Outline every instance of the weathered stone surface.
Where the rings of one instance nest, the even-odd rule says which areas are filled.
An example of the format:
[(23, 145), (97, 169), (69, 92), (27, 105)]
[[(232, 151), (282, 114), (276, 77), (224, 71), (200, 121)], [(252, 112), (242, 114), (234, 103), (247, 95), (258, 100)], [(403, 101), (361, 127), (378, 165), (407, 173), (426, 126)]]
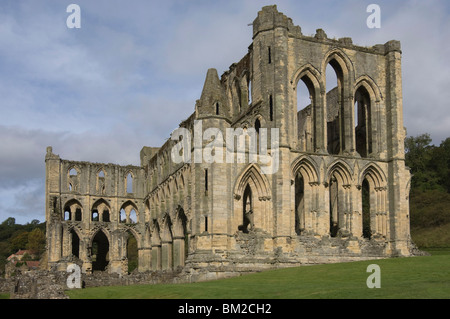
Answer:
[[(138, 272), (145, 273), (183, 268), (182, 277), (189, 281), (230, 276), (236, 273), (297, 265), (402, 256), (409, 256), (416, 251), (410, 239), (408, 196), (411, 176), (404, 160), (404, 137), (401, 74), (401, 48), (398, 40), (368, 47), (356, 46), (350, 38), (332, 39), (320, 28), (313, 37), (303, 35), (300, 28), (274, 6), (266, 6), (260, 11), (253, 23), (253, 40), (246, 55), (219, 77), (215, 69), (208, 70), (202, 93), (191, 116), (179, 125), (192, 133), (190, 149), (183, 149), (183, 155), (190, 154), (191, 162), (174, 162), (172, 152), (182, 138), (169, 139), (160, 147), (143, 147), (140, 154), (141, 166), (130, 166), (62, 160), (49, 146), (46, 157), (46, 206), (48, 269), (64, 271), (69, 264), (78, 263), (86, 276), (98, 269), (111, 274), (127, 275), (127, 241), (130, 235), (137, 239), (139, 263)], [(211, 139), (202, 138), (207, 129), (217, 129), (225, 135), (227, 129), (240, 129), (249, 133), (253, 127), (260, 134), (267, 128), (269, 154), (279, 155), (279, 167), (271, 174), (263, 174), (267, 164), (261, 158), (251, 163), (248, 147), (243, 151), (244, 161), (227, 162), (226, 154), (237, 145), (215, 145), (214, 157), (222, 151), (223, 160), (207, 161), (204, 154), (211, 154)], [(311, 104), (303, 108), (298, 108), (297, 93), (299, 85), (306, 85)], [(338, 79), (335, 89), (326, 83), (326, 67), (330, 64)], [(276, 131), (270, 129), (278, 129), (279, 138), (274, 145), (269, 144)]]

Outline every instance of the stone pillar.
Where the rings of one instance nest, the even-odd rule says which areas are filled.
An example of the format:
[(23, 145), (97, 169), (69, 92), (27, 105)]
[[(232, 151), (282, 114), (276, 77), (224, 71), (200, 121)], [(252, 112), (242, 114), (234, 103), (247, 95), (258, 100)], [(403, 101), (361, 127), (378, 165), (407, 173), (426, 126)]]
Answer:
[(172, 269), (173, 263), (172, 251), (173, 247), (172, 246), (172, 242), (170, 242), (162, 241), (161, 248), (161, 264), (162, 270), (168, 270)]
[(143, 247), (145, 248), (138, 249), (138, 270), (139, 272), (143, 272), (148, 271), (152, 269), (152, 251), (151, 247)]
[(403, 123), (402, 88), (401, 65), (401, 55), (400, 42), (396, 41), (390, 41), (385, 44), (387, 69), (386, 67), (387, 91), (387, 115), (386, 113), (388, 132), (387, 136), (388, 144), (388, 156), (389, 162), (388, 177), (389, 183), (388, 185), (390, 221), (390, 237), (394, 244), (393, 251), (393, 255), (409, 255), (409, 204), (407, 191), (409, 190), (407, 185), (411, 176), (409, 171), (405, 168), (404, 155), (404, 147), (405, 131)]
[(185, 242), (183, 237), (175, 237), (173, 241), (173, 268), (175, 269), (179, 266), (184, 266), (185, 262)]
[(151, 254), (151, 269), (154, 270), (161, 270), (162, 266), (161, 265), (161, 245), (152, 245)]

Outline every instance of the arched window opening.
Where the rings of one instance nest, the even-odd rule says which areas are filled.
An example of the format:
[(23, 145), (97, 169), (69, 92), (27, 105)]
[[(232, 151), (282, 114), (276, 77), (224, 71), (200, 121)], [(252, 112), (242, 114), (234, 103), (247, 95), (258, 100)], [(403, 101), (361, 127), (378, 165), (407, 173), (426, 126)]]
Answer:
[(251, 150), (253, 150), (257, 153), (262, 154), (262, 152), (260, 149), (261, 147), (260, 140), (263, 138), (259, 136), (261, 125), (261, 123), (259, 119), (256, 119), (255, 122), (254, 126), (256, 134), (256, 150), (254, 149), (250, 149), (250, 152), (254, 152)]
[(71, 219), (71, 212), (69, 207), (66, 207), (64, 210), (64, 220), (66, 221), (70, 221)]
[(106, 269), (109, 262), (109, 242), (106, 236), (103, 231), (99, 231), (95, 236), (92, 243), (91, 253), (92, 267), (94, 271), (103, 271)]
[(80, 208), (77, 208), (75, 214), (75, 221), (82, 221), (82, 212)]
[(205, 195), (207, 195), (208, 189), (208, 169), (205, 169), (204, 172), (204, 179), (205, 191)]
[(366, 89), (362, 86), (355, 92), (355, 134), (356, 150), (361, 157), (366, 157), (372, 152), (371, 119), (371, 112), (370, 97)]
[(259, 119), (256, 119), (255, 122), (255, 130), (258, 135), (261, 127), (261, 123)]
[(70, 232), (71, 238), (71, 243), (72, 241), (71, 249), (72, 255), (78, 258), (79, 258), (80, 242), (79, 236), (77, 234), (72, 228)]
[(124, 209), (122, 208), (120, 211), (119, 218), (119, 222), (122, 223), (126, 223), (126, 213)]
[(239, 113), (240, 112), (242, 111), (242, 95), (240, 85), (238, 80), (237, 79), (234, 83), (235, 87), (235, 90), (237, 101)]
[(127, 242), (127, 253), (128, 269), (128, 273), (132, 273), (134, 270), (138, 268), (138, 250), (137, 241), (134, 235), (129, 231), (127, 233), (128, 237)]
[(78, 187), (79, 181), (78, 172), (75, 167), (72, 167), (68, 172), (69, 177), (68, 175), (67, 187), (69, 191), (74, 192), (78, 191)]
[(313, 132), (315, 131), (314, 126), (315, 109), (314, 104), (314, 87), (312, 81), (307, 76), (303, 76), (298, 82), (297, 87), (297, 134), (299, 141), (300, 149), (303, 151), (312, 151), (314, 147), (314, 137)]
[(105, 193), (106, 186), (105, 179), (105, 174), (103, 170), (103, 169), (99, 171), (97, 175), (97, 192), (100, 194), (104, 195)]
[(243, 224), (239, 226), (239, 230), (240, 230), (245, 233), (248, 233), (253, 227), (253, 211), (252, 192), (250, 186), (251, 185), (247, 185), (244, 192), (243, 201)]
[(371, 232), (370, 219), (370, 188), (367, 179), (364, 179), (361, 190), (362, 202), (362, 229), (363, 237), (366, 238), (370, 239), (372, 234)]
[(333, 173), (329, 183), (330, 215), (330, 236), (332, 237), (336, 237), (339, 229), (338, 221), (339, 213), (339, 186), (336, 178)]
[(216, 115), (219, 115), (219, 104), (220, 103), (216, 102), (215, 107), (216, 111)]
[(185, 265), (185, 261), (188, 255), (189, 244), (188, 240), (187, 223), (187, 219), (181, 206), (178, 206), (172, 230), (173, 232), (173, 264), (174, 268)]
[(127, 193), (133, 193), (133, 178), (131, 173), (128, 173), (126, 179), (126, 187)]
[(274, 115), (273, 108), (273, 99), (271, 94), (269, 97), (269, 113), (270, 121), (273, 121), (273, 113)]
[(251, 80), (249, 80), (248, 83), (248, 104), (251, 105), (252, 103), (252, 87)]
[(295, 231), (299, 236), (305, 228), (304, 203), (304, 182), (303, 178), (301, 174), (297, 174), (296, 178), (295, 179)]
[(77, 201), (73, 200), (71, 200), (71, 201), (65, 204), (63, 212), (63, 219), (66, 221), (81, 221), (82, 215), (82, 211), (81, 206)]
[(102, 221), (105, 222), (110, 222), (110, 214), (109, 210), (104, 210), (102, 214)]
[(94, 209), (92, 212), (92, 221), (99, 221), (99, 214), (97, 209)]
[(297, 88), (297, 112), (301, 111), (307, 107), (311, 105), (311, 98), (308, 87), (307, 86), (305, 82), (305, 80), (310, 80), (306, 77), (303, 77), (302, 79), (298, 81)]
[[(185, 260), (188, 256), (189, 248), (189, 237), (187, 227), (187, 218), (185, 214), (184, 215), (184, 211), (181, 207), (178, 213), (179, 214), (182, 226), (184, 238), (184, 259)], [(183, 264), (184, 266), (184, 262), (183, 260), (182, 266)]]
[(343, 72), (341, 67), (337, 61), (333, 59), (328, 63), (326, 70), (326, 86), (327, 124), (328, 150), (329, 154), (340, 154), (345, 147), (343, 131), (344, 125), (344, 120), (342, 96), (342, 86)]
[(130, 222), (129, 223), (133, 224), (137, 223), (137, 214), (135, 210), (133, 208), (130, 212), (130, 214), (129, 218)]

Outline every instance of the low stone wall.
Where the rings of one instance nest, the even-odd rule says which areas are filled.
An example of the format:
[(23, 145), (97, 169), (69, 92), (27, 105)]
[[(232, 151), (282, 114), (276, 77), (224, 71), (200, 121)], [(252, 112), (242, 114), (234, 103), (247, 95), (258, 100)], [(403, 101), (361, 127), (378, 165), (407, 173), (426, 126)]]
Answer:
[(11, 299), (64, 299), (68, 298), (64, 293), (64, 285), (66, 280), (67, 274), (62, 272), (52, 272), (36, 270), (16, 274), (16, 276), (9, 278), (4, 278), (0, 279), (0, 291), (3, 293), (9, 293)]
[[(69, 297), (63, 292), (69, 289), (67, 285), (67, 280), (70, 273), (59, 271), (36, 270), (21, 273), (11, 278), (0, 278), (0, 293), (9, 293), (11, 299), (66, 299)], [(96, 272), (92, 274), (81, 274), (82, 288), (90, 287), (109, 286), (120, 286), (142, 284), (171, 283), (176, 283), (185, 282), (180, 270), (170, 271), (147, 272), (143, 273), (138, 272), (127, 275), (110, 274), (105, 272)]]

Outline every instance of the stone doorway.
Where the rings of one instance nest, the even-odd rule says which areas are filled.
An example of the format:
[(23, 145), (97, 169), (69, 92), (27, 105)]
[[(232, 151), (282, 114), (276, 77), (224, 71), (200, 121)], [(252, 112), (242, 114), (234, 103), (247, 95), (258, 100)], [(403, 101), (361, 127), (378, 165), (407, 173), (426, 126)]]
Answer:
[(103, 231), (99, 231), (93, 239), (92, 246), (92, 254), (91, 252), (92, 260), (92, 267), (93, 271), (105, 271), (109, 263), (109, 242), (106, 236)]

